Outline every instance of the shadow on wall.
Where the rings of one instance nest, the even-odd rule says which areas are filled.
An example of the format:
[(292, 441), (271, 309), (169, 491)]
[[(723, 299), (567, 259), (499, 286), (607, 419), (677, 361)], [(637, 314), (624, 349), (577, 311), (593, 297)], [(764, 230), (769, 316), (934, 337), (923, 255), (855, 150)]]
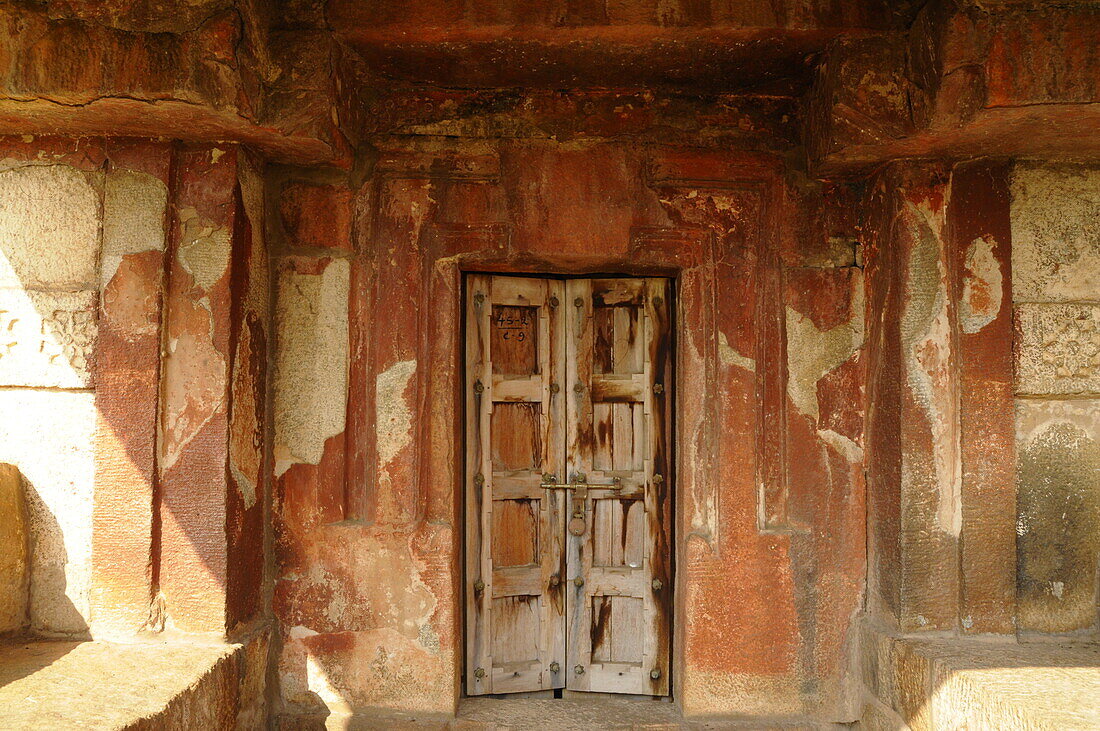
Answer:
[[(73, 642), (37, 642), (32, 649), (28, 643), (40, 638), (87, 639), (88, 625), (66, 593), (67, 581), (66, 573), (67, 557), (60, 525), (35, 488), (13, 464), (0, 463), (0, 553), (0, 598), (2, 613), (0, 617), (0, 636), (5, 639), (0, 648), (0, 687), (48, 665), (75, 647)], [(29, 651), (12, 652), (19, 647)]]
[(0, 620), (0, 635), (23, 637), (28, 635), (46, 638), (88, 639), (88, 623), (67, 594), (68, 579), (67, 575), (68, 557), (61, 526), (36, 489), (14, 465), (0, 462), (0, 538), (4, 543), (2, 550), (0, 589), (4, 612)]
[(87, 621), (72, 601), (66, 591), (68, 584), (67, 572), (69, 561), (60, 524), (32, 484), (24, 478), (23, 483), (26, 495), (29, 532), (29, 632), (33, 635), (49, 638), (90, 639)]
[(29, 632), (43, 637), (88, 638), (87, 606), (95, 468), (94, 449), (96, 414), (92, 377), (98, 300), (99, 229), (103, 173), (41, 163), (20, 165), (0, 172), (0, 381), (0, 461), (16, 466), (21, 476), (31, 549), (29, 557)]

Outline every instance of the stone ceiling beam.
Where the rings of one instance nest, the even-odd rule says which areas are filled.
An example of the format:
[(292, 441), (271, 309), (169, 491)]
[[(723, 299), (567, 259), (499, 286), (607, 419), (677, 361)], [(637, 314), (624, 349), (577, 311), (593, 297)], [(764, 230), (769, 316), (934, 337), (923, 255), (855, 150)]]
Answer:
[(267, 29), (257, 30), (256, 19), (234, 7), (220, 10), (190, 29), (174, 32), (151, 32), (114, 27), (115, 17), (50, 17), (58, 8), (8, 7), (0, 11), (0, 134), (94, 135), (156, 137), (194, 141), (232, 141), (251, 145), (275, 160), (305, 164), (347, 157), (334, 110), (333, 70), (339, 50), (329, 35), (310, 31), (272, 33), (279, 45), (270, 47)]
[(913, 25), (904, 44), (888, 44), (883, 38), (844, 39), (833, 44), (824, 56), (808, 100), (804, 136), (812, 164), (821, 175), (866, 170), (890, 159), (987, 156), (1095, 159), (1100, 156), (1100, 53), (1100, 8), (1097, 4), (1032, 10), (998, 8), (993, 11), (936, 2), (926, 7)]

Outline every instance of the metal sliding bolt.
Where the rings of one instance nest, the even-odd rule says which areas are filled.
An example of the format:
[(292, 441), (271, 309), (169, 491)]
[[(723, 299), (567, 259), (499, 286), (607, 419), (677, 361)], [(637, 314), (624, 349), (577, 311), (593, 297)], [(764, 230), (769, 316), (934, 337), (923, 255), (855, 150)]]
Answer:
[(560, 671), (560, 666), (558, 662), (554, 661), (549, 666), (550, 672), (555, 674)]
[(661, 677), (661, 672), (659, 669), (651, 670), (650, 675), (651, 679), (656, 680)]
[(574, 670), (577, 675), (583, 675), (585, 671), (584, 667), (579, 664), (575, 666)]
[(477, 667), (474, 674), (477, 679), (481, 679), (485, 677), (486, 673), (483, 667)]

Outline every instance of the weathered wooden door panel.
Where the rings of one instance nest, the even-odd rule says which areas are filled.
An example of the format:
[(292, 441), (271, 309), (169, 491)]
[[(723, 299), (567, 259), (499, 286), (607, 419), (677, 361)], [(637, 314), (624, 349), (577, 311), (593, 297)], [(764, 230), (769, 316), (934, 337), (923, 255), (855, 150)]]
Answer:
[(568, 586), (568, 643), (571, 671), (568, 687), (578, 690), (661, 695), (668, 694), (671, 594), (670, 520), (667, 404), (671, 396), (671, 373), (668, 281), (663, 279), (599, 279), (568, 281), (566, 299), (574, 305), (567, 319), (567, 465), (572, 481), (589, 484), (584, 504), (578, 504), (579, 492), (570, 491), (570, 516), (584, 514), (584, 533), (567, 537), (568, 568), (574, 581)]
[(564, 599), (558, 577), (564, 573), (564, 495), (541, 488), (544, 474), (561, 471), (564, 460), (564, 403), (558, 389), (564, 365), (564, 332), (560, 311), (563, 283), (549, 280), (473, 275), (467, 279), (467, 532), (467, 692), (471, 695), (539, 690), (564, 686), (564, 674), (551, 672), (550, 664), (565, 656)]
[(667, 695), (671, 608), (670, 429), (671, 372), (670, 283), (664, 279), (599, 279), (562, 281), (471, 275), (467, 287), (467, 689), (470, 694), (515, 692), (565, 687), (576, 690)]

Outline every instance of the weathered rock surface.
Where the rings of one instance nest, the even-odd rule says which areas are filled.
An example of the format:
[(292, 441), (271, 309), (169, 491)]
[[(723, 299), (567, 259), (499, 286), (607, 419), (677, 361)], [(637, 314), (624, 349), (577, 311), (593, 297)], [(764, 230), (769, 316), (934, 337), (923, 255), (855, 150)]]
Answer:
[(991, 728), (1090, 729), (1100, 723), (1100, 711), (1093, 700), (1100, 691), (1100, 650), (1093, 644), (1078, 642), (1023, 644), (974, 640), (921, 640), (891, 636), (873, 627), (863, 627), (864, 683), (876, 701), (876, 709), (869, 714), (873, 724), (879, 718), (886, 728), (896, 728), (899, 720), (915, 731), (956, 727)]
[(0, 636), (18, 633), (26, 629), (28, 624), (29, 586), (29, 554), (28, 517), (24, 484), (17, 468), (8, 464), (0, 464)]
[(263, 632), (240, 644), (194, 644), (157, 641), (123, 644), (102, 642), (28, 641), (0, 645), (0, 707), (6, 729), (59, 728), (105, 728), (153, 729), (174, 728), (261, 728), (265, 717), (265, 678), (269, 638)]

